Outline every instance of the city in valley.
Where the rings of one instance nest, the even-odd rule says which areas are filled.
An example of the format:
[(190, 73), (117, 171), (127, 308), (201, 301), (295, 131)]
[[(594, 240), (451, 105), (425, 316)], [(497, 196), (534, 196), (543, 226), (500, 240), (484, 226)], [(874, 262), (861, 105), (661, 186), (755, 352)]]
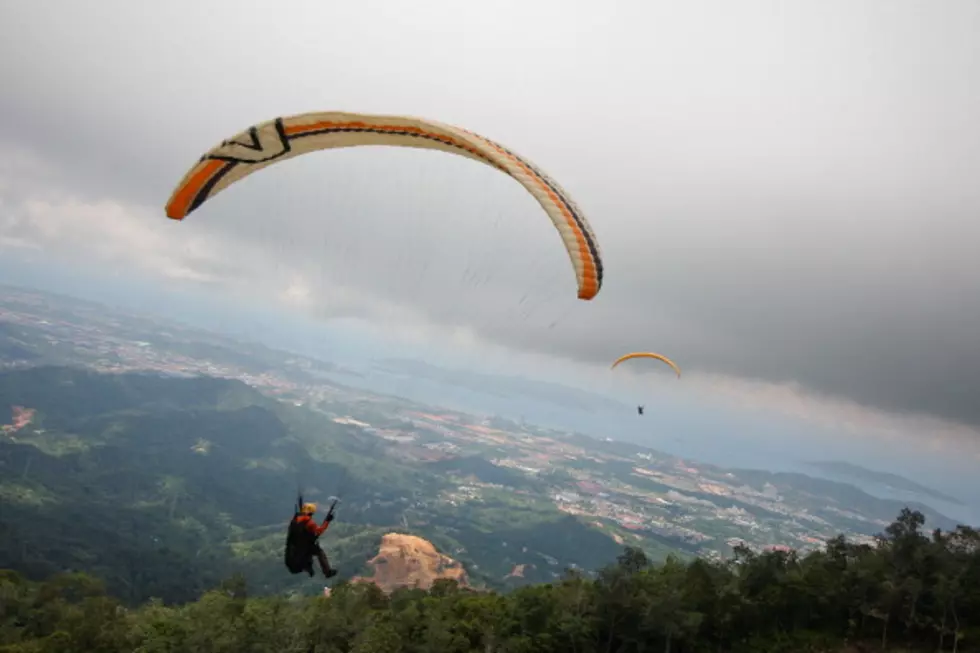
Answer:
[[(798, 474), (781, 474), (752, 470), (730, 470), (686, 460), (618, 440), (613, 432), (605, 440), (490, 416), (476, 416), (353, 388), (339, 380), (344, 375), (334, 364), (251, 344), (149, 318), (113, 312), (99, 306), (22, 290), (6, 289), (0, 299), (0, 364), (8, 370), (41, 364), (80, 365), (103, 372), (153, 371), (178, 376), (204, 375), (241, 380), (266, 395), (321, 416), (326, 427), (353, 438), (375, 442), (378, 454), (403, 464), (436, 466), (450, 483), (437, 496), (413, 497), (414, 515), (436, 510), (461, 515), (481, 505), (512, 502), (560, 511), (611, 537), (617, 544), (638, 546), (658, 558), (670, 553), (682, 556), (728, 557), (740, 543), (754, 550), (769, 548), (814, 549), (841, 532), (857, 542), (870, 542), (895, 516), (903, 504), (871, 496), (850, 485)], [(16, 437), (27, 407), (0, 407), (5, 436)], [(922, 509), (932, 523), (946, 528), (952, 522), (934, 511)], [(544, 553), (541, 557), (558, 574), (560, 561)]]

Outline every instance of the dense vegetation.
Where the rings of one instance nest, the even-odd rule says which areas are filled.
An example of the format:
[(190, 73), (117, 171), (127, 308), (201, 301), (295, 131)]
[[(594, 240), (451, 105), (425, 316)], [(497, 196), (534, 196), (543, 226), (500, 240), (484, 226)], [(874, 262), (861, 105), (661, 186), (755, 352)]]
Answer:
[(699, 560), (651, 565), (640, 550), (628, 548), (593, 580), (570, 573), (560, 583), (523, 587), (505, 595), (470, 591), (441, 580), (430, 590), (402, 589), (386, 597), (375, 585), (341, 583), (328, 598), (248, 597), (244, 579), (233, 577), (191, 604), (167, 607), (155, 601), (136, 609), (126, 609), (104, 593), (98, 580), (82, 574), (56, 576), (42, 583), (29, 582), (12, 572), (0, 572), (0, 653), (111, 651), (339, 653), (479, 652), (578, 653), (663, 651), (667, 653), (832, 650), (848, 644), (872, 648), (953, 651), (980, 650), (980, 533), (969, 528), (923, 534), (923, 515), (906, 509), (879, 539), (878, 546), (855, 545), (838, 536), (824, 550), (799, 557), (795, 552), (738, 550), (734, 559), (724, 564)]

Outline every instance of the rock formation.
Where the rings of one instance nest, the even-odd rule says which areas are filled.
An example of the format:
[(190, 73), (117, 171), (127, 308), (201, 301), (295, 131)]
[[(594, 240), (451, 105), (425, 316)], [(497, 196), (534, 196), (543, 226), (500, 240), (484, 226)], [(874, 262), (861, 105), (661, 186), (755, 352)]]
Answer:
[(399, 587), (417, 587), (428, 590), (437, 579), (444, 578), (455, 580), (462, 585), (466, 585), (467, 579), (465, 570), (461, 564), (449, 557), (438, 552), (432, 543), (420, 537), (405, 534), (389, 533), (383, 536), (379, 553), (367, 563), (374, 569), (373, 577), (357, 577), (354, 581), (376, 583), (384, 592), (390, 592)]

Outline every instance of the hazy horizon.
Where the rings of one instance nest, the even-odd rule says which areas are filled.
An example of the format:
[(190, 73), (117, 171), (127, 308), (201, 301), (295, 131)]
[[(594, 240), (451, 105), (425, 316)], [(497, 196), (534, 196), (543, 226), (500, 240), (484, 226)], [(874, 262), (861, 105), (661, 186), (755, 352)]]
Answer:
[[(146, 296), (111, 283), (97, 287), (82, 283), (80, 290), (56, 282), (52, 284), (42, 282), (19, 286), (105, 304), (119, 310), (175, 322), (239, 340), (341, 364), (344, 369), (365, 374), (329, 373), (325, 377), (348, 386), (477, 415), (494, 415), (528, 423), (641, 445), (697, 463), (717, 465), (725, 468), (796, 472), (831, 478), (805, 464), (815, 460), (846, 460), (874, 470), (894, 472), (963, 500), (962, 507), (917, 494), (914, 499), (956, 519), (980, 525), (980, 507), (972, 499), (980, 490), (980, 484), (968, 474), (969, 466), (941, 456), (925, 462), (916, 452), (884, 451), (875, 442), (855, 441), (801, 420), (728, 406), (694, 401), (674, 394), (660, 396), (655, 392), (644, 394), (642, 387), (625, 388), (623, 395), (604, 388), (584, 388), (580, 378), (538, 379), (620, 403), (622, 409), (562, 404), (522, 397), (520, 386), (505, 397), (464, 386), (446, 384), (423, 377), (409, 377), (376, 371), (375, 363), (389, 359), (422, 360), (441, 369), (467, 370), (442, 352), (442, 360), (433, 360), (433, 350), (384, 348), (384, 340), (343, 329), (324, 330), (320, 323), (280, 322), (280, 331), (270, 330), (271, 322), (245, 324), (208, 309), (169, 314), (166, 302), (148, 301)], [(902, 498), (879, 487), (852, 480), (851, 484), (882, 498)], [(629, 402), (644, 402), (648, 415), (639, 419)], [(507, 370), (491, 370), (494, 379), (506, 379)], [(535, 380), (533, 375), (518, 373), (513, 378)], [(312, 336), (322, 340), (319, 346), (304, 338)], [(963, 475), (948, 474), (956, 466)]]

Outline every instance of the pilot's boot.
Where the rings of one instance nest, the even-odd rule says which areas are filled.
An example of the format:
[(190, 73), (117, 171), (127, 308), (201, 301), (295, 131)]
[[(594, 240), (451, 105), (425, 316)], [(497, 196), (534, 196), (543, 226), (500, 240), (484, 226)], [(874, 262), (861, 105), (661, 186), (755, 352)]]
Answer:
[(326, 578), (331, 578), (337, 574), (337, 570), (331, 568), (326, 554), (321, 549), (317, 554), (317, 556), (321, 570)]

